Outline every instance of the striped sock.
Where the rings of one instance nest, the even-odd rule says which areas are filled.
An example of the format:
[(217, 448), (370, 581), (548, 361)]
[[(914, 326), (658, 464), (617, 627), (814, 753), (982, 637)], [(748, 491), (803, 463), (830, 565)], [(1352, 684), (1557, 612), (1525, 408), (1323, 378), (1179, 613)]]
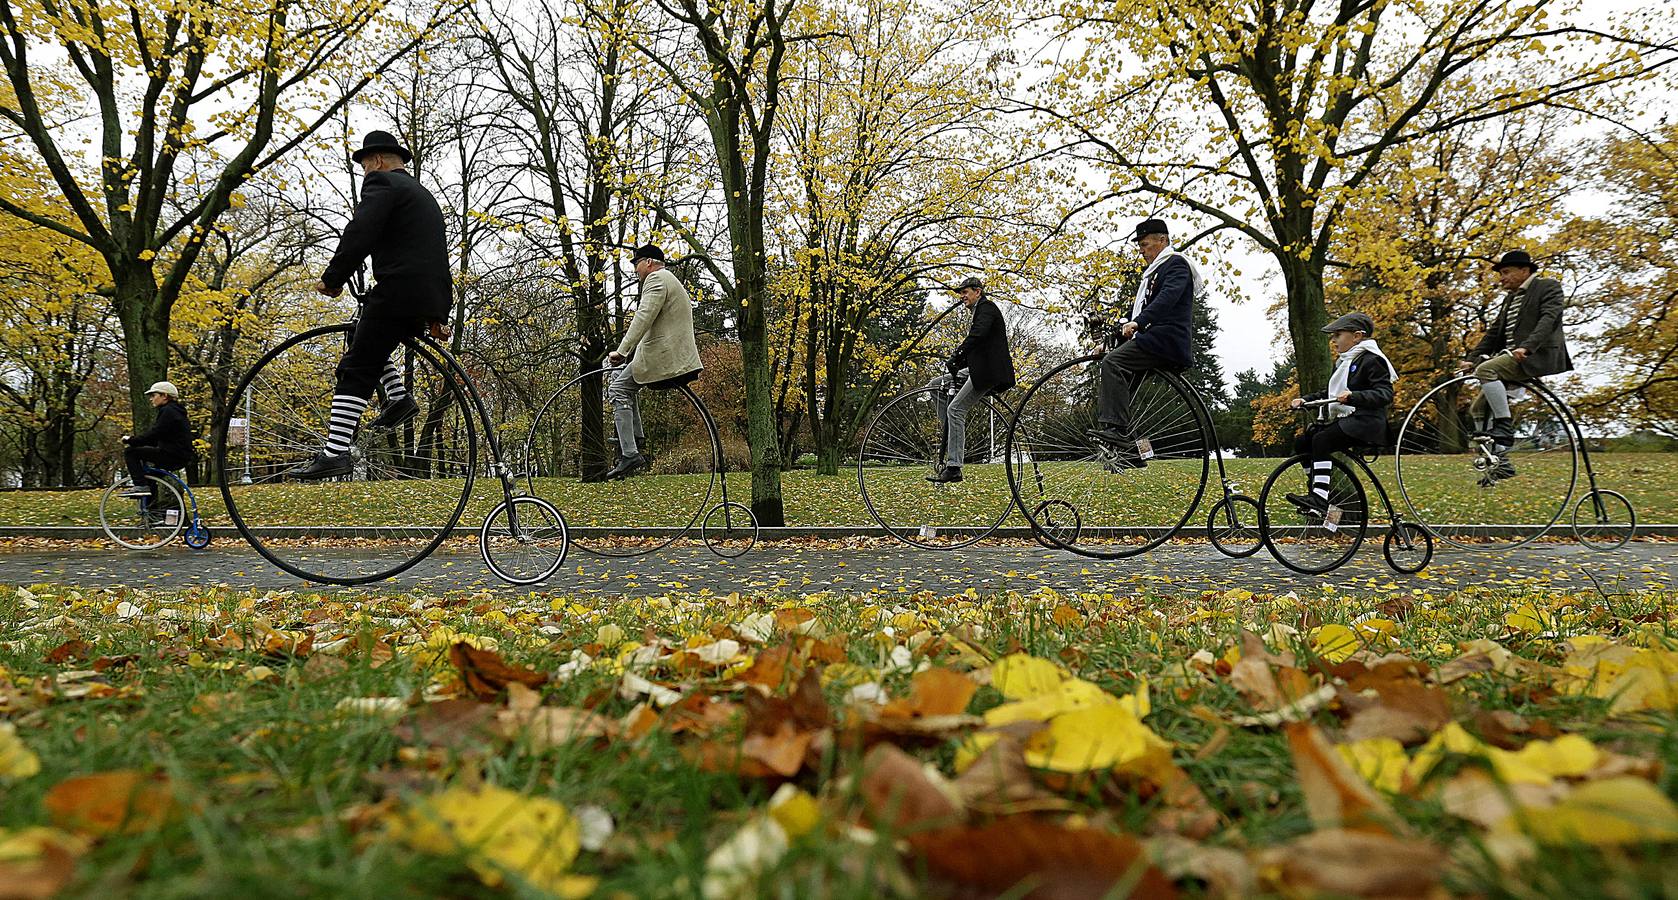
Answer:
[(1330, 497), (1329, 487), (1331, 478), (1332, 460), (1317, 460), (1313, 464), (1312, 492), (1326, 500)]
[(337, 455), (347, 452), (355, 435), (358, 424), (369, 403), (369, 399), (348, 395), (333, 395), (328, 435), (324, 449), (330, 454)]
[(407, 391), (402, 374), (393, 363), (387, 362), (380, 379), (383, 388), (385, 392), (385, 404), (393, 404), (407, 397)]

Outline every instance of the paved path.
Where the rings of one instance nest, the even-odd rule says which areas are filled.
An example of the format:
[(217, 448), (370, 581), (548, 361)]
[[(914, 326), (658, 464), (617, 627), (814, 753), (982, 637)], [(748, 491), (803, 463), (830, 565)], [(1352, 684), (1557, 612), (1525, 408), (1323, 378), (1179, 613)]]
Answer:
[[(866, 544), (777, 542), (764, 544), (738, 560), (719, 560), (700, 545), (676, 545), (654, 556), (626, 560), (595, 557), (575, 550), (560, 573), (541, 590), (567, 594), (649, 595), (677, 591), (782, 593), (826, 591), (856, 592), (1033, 590), (1044, 585), (1058, 590), (1191, 593), (1224, 588), (1282, 591), (1332, 583), (1342, 587), (1379, 591), (1407, 589), (1439, 591), (1469, 585), (1546, 586), (1561, 590), (1606, 591), (1678, 590), (1678, 543), (1636, 542), (1614, 553), (1595, 553), (1570, 542), (1545, 543), (1497, 555), (1441, 548), (1429, 569), (1417, 576), (1397, 576), (1385, 567), (1378, 546), (1366, 546), (1352, 562), (1325, 580), (1287, 571), (1264, 552), (1246, 560), (1229, 560), (1201, 543), (1171, 544), (1136, 559), (1106, 562), (1025, 545), (972, 547), (952, 552), (929, 552), (881, 543)], [(0, 584), (65, 583), (81, 586), (132, 586), (159, 589), (222, 583), (242, 588), (302, 588), (308, 585), (281, 572), (242, 544), (222, 538), (206, 552), (174, 547), (151, 553), (81, 546), (0, 551)], [(447, 547), (404, 575), (373, 587), (380, 591), (516, 590), (497, 581), (486, 570), (471, 543)]]

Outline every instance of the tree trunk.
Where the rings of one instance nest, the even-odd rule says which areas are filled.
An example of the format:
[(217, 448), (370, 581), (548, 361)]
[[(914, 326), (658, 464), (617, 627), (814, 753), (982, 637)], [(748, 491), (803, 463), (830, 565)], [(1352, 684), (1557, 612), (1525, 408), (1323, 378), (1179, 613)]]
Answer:
[(1296, 360), (1298, 384), (1302, 394), (1324, 389), (1332, 372), (1332, 361), (1325, 336), (1320, 329), (1326, 324), (1325, 297), (1322, 264), (1305, 260), (1289, 259), (1281, 262), (1288, 299), (1288, 323)]
[[(760, 255), (744, 261), (745, 277), (736, 279), (740, 293), (740, 334), (752, 476), (752, 510), (761, 526), (780, 527), (785, 525), (781, 480), (782, 462), (773, 404), (773, 387), (770, 376), (769, 340), (765, 310), (767, 293)], [(762, 234), (760, 221), (755, 233)]]
[(170, 312), (167, 304), (159, 303), (158, 290), (149, 270), (136, 274), (127, 274), (117, 279), (113, 304), (123, 331), (133, 426), (137, 430), (150, 420), (153, 411), (145, 393), (151, 384), (168, 377)]

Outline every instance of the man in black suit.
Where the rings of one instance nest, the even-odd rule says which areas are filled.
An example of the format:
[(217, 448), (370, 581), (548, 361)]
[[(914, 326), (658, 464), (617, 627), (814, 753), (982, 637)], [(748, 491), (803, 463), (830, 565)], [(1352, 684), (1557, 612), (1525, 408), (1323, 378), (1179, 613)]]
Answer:
[(429, 324), (447, 322), (453, 291), (443, 216), (436, 199), (404, 168), (413, 155), (386, 131), (372, 131), (352, 157), (364, 171), (361, 198), (352, 221), (345, 228), (337, 250), (315, 290), (335, 298), (364, 259), (371, 255), (376, 285), (366, 294), (351, 344), (339, 364), (325, 446), (312, 460), (290, 471), (291, 476), (304, 481), (349, 474), (353, 463), (349, 448), (372, 396), (381, 384), (385, 390), (384, 405), (370, 427), (382, 429), (396, 428), (418, 413), (418, 406), (408, 393), (401, 373), (389, 360), (402, 339), (419, 335)]
[(1138, 224), (1133, 235), (1146, 266), (1128, 319), (1119, 332), (1122, 343), (1106, 354), (1101, 364), (1101, 383), (1098, 412), (1098, 426), (1090, 435), (1116, 452), (1116, 463), (1123, 468), (1145, 467), (1130, 418), (1131, 390), (1140, 373), (1153, 369), (1186, 367), (1192, 363), (1191, 336), (1193, 304), (1203, 285), (1190, 260), (1170, 247), (1168, 225), (1161, 219), (1149, 219)]
[[(1473, 370), (1482, 391), (1470, 409), (1482, 435), (1490, 438), (1497, 452), (1502, 453), (1514, 444), (1513, 420), (1505, 384), (1573, 370), (1567, 347), (1562, 322), (1566, 299), (1559, 280), (1537, 276), (1535, 262), (1526, 251), (1508, 251), (1494, 267), (1506, 294), (1498, 312), (1468, 360), (1460, 362), (1460, 371)], [(1489, 474), (1493, 480), (1514, 475), (1513, 468), (1506, 461)]]
[(1388, 437), (1388, 412), (1394, 397), (1396, 370), (1372, 338), (1374, 321), (1365, 313), (1355, 312), (1342, 316), (1321, 329), (1328, 334), (1337, 361), (1326, 390), (1295, 397), (1291, 404), (1296, 409), (1308, 401), (1335, 400), (1328, 408), (1332, 420), (1326, 425), (1314, 426), (1295, 440), (1295, 453), (1309, 453), (1311, 460), (1310, 490), (1305, 494), (1288, 493), (1286, 497), (1304, 512), (1326, 513), (1329, 505), (1333, 453), (1361, 446), (1384, 447)]
[[(962, 482), (966, 439), (966, 419), (969, 410), (979, 398), (1000, 393), (1015, 385), (1015, 374), (1003, 318), (996, 304), (985, 296), (983, 283), (978, 277), (969, 277), (956, 288), (964, 305), (972, 311), (973, 317), (967, 336), (947, 362), (949, 375), (935, 379), (932, 386), (940, 389), (934, 394), (945, 432), (945, 460), (938, 472), (926, 478), (933, 483)], [(951, 398), (944, 389), (955, 380), (964, 368), (968, 373), (967, 380)]]

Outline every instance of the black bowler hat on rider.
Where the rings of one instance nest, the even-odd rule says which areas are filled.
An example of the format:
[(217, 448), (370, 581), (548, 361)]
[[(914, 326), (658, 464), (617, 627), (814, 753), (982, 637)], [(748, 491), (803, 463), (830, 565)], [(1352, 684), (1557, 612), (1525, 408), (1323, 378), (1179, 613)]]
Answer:
[(1532, 257), (1526, 250), (1513, 250), (1505, 253), (1499, 261), (1494, 264), (1493, 269), (1500, 272), (1510, 268), (1524, 268), (1532, 271), (1536, 271), (1536, 264)]
[(365, 156), (374, 153), (392, 153), (400, 157), (405, 164), (412, 161), (412, 154), (407, 148), (403, 147), (393, 135), (385, 131), (377, 130), (368, 133), (364, 138), (363, 146), (352, 154), (352, 158), (355, 163), (359, 164)]
[(650, 244), (637, 247), (632, 256), (631, 263), (636, 264), (645, 259), (652, 260), (662, 263), (666, 262), (665, 254), (660, 247)]
[(1374, 324), (1370, 316), (1360, 312), (1352, 312), (1338, 318), (1320, 329), (1324, 333), (1332, 333), (1338, 331), (1356, 332), (1360, 331), (1368, 335), (1373, 335)]
[(1169, 237), (1169, 230), (1165, 221), (1157, 218), (1150, 218), (1144, 220), (1137, 225), (1133, 237), (1133, 241), (1139, 241), (1146, 236), (1156, 234)]

